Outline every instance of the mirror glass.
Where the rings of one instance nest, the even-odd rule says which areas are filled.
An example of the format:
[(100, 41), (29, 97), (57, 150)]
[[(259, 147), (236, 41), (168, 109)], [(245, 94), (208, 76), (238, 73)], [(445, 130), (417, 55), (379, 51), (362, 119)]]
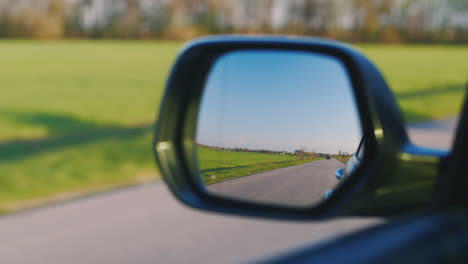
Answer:
[(360, 159), (357, 154), (362, 135), (360, 121), (351, 83), (345, 68), (339, 60), (333, 57), (309, 52), (277, 50), (243, 50), (228, 53), (220, 57), (214, 65), (206, 80), (199, 112), (196, 136), (200, 175), (200, 179), (208, 192), (225, 197), (259, 203), (292, 207), (309, 207), (330, 196), (338, 184), (343, 181), (358, 164)]

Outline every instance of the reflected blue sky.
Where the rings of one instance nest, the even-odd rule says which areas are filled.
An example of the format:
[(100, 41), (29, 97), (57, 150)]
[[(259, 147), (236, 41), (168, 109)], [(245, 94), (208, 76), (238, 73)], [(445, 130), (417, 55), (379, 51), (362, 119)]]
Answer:
[(213, 146), (292, 151), (299, 149), (310, 151), (329, 153), (336, 153), (340, 150), (349, 153), (355, 152), (361, 136), (360, 123), (349, 79), (343, 66), (336, 59), (322, 55), (296, 51), (270, 51), (251, 50), (231, 52), (221, 57), (214, 66), (207, 80), (200, 111), (196, 142)]

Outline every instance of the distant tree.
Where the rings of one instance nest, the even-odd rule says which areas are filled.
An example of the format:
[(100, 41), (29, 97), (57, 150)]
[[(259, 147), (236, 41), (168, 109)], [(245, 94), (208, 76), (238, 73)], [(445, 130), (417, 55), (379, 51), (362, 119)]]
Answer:
[(89, 0), (78, 0), (75, 5), (70, 8), (68, 15), (65, 21), (65, 36), (70, 37), (87, 37), (85, 28), (83, 24), (82, 17), (85, 8), (88, 3), (89, 5)]
[(13, 0), (6, 0), (8, 1), (0, 2), (0, 38), (10, 37), (9, 36), (9, 28), (10, 16), (9, 7), (12, 1)]
[(306, 154), (304, 150), (302, 149), (298, 149), (300, 150), (296, 150), (295, 153), (295, 154), (298, 158), (298, 160), (304, 160), (305, 154)]
[(65, 34), (65, 24), (67, 12), (68, 5), (65, 0), (49, 0), (48, 6), (47, 6), (45, 14), (41, 18), (41, 22), (39, 27), (37, 30), (37, 36), (41, 38), (63, 38)]
[(113, 18), (114, 20), (111, 27), (113, 32), (109, 33), (114, 37), (129, 38), (137, 38), (141, 37), (142, 30), (143, 26), (143, 16), (139, 0), (124, 0), (125, 6), (122, 12), (115, 14)]
[(32, 1), (22, 8), (13, 9), (8, 15), (7, 28), (8, 36), (13, 37), (44, 38), (63, 38), (65, 30), (65, 21), (67, 13), (68, 4), (63, 0), (47, 0), (44, 5), (36, 1)]
[(170, 18), (170, 14), (168, 5), (164, 3), (160, 0), (157, 5), (143, 12), (142, 22), (144, 26), (143, 35), (146, 36), (160, 38), (164, 36), (165, 31), (169, 24)]
[(335, 12), (334, 1), (324, 0), (311, 0), (307, 1), (304, 1), (302, 11), (303, 19), (303, 23), (304, 33), (308, 35), (326, 35), (329, 29), (334, 25), (335, 19)]

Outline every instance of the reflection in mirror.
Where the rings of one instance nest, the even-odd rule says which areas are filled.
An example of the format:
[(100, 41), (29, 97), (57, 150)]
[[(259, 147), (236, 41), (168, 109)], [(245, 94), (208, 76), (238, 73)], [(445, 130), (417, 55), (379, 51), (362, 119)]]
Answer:
[[(220, 57), (214, 65), (206, 81), (199, 113), (196, 139), (201, 180), (205, 185), (208, 192), (225, 197), (253, 202), (293, 207), (310, 207), (330, 195), (339, 183), (346, 179), (348, 166), (355, 168), (360, 162), (357, 151), (362, 136), (359, 117), (350, 81), (345, 68), (336, 58), (308, 52), (276, 50), (242, 50), (228, 53)], [(337, 169), (342, 169), (340, 181), (336, 175)]]

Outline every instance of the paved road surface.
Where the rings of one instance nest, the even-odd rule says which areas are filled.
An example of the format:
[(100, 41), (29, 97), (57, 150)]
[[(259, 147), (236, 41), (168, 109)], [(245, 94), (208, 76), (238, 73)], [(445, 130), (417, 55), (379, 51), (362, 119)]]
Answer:
[(312, 243), (382, 222), (377, 219), (348, 218), (316, 223), (295, 223), (244, 218), (204, 213), (184, 207), (172, 198), (163, 183), (154, 183), (149, 185), (132, 188), (61, 204), (6, 217), (0, 219), (0, 263), (62, 264), (67, 263), (105, 264), (152, 263), (236, 263), (254, 260), (300, 246), (305, 242)]
[(253, 201), (300, 207), (310, 206), (322, 199), (326, 191), (335, 187), (338, 181), (334, 174), (336, 168), (344, 168), (345, 164), (333, 158), (328, 160), (326, 159), (295, 166), (277, 169), (227, 181), (208, 186), (208, 190), (220, 195)]
[[(155, 183), (50, 206), (0, 218), (0, 263), (32, 263), (36, 264), (75, 263), (99, 264), (112, 263), (236, 263), (258, 259), (273, 254), (278, 254), (308, 243), (314, 243), (383, 222), (385, 220), (373, 218), (347, 218), (311, 223), (284, 222), (242, 218), (198, 212), (182, 206), (172, 198), (163, 183)], [(412, 135), (417, 137), (419, 130), (425, 139), (422, 143), (426, 145), (450, 146), (450, 127), (432, 125), (425, 129), (416, 128)], [(433, 136), (427, 136), (428, 130), (433, 130)]]

